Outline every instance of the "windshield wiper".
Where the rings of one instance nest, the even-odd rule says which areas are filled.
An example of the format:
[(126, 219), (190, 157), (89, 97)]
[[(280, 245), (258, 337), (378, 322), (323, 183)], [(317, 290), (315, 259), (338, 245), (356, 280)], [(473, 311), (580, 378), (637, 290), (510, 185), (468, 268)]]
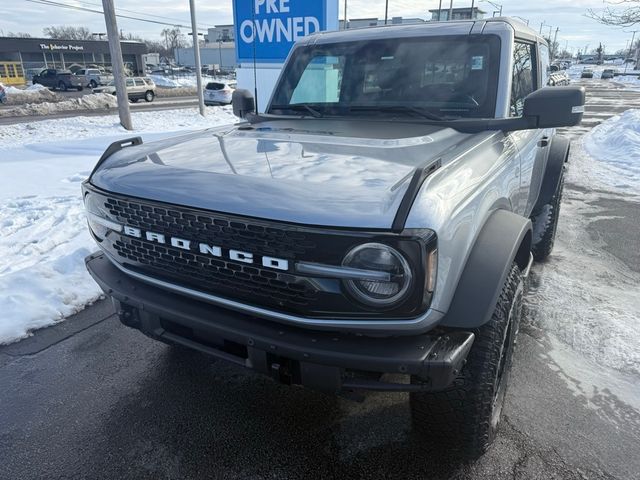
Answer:
[(380, 105), (376, 106), (370, 105), (357, 105), (349, 107), (349, 112), (354, 112), (361, 111), (365, 112), (370, 111), (370, 112), (409, 113), (415, 114), (427, 119), (437, 121), (447, 121), (447, 119), (422, 108), (412, 106), (392, 105)]
[(323, 117), (323, 113), (307, 104), (303, 103), (297, 103), (299, 104), (275, 105), (271, 105), (270, 109), (280, 110), (303, 111), (303, 110), (309, 112), (313, 117), (318, 118)]

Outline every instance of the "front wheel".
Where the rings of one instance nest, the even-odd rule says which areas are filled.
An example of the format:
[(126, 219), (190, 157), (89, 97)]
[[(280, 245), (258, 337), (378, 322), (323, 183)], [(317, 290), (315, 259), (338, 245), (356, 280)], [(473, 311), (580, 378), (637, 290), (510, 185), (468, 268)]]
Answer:
[(59, 82), (58, 87), (59, 90), (65, 92), (67, 91), (67, 85), (63, 82)]
[(97, 88), (97, 82), (95, 80), (91, 80), (89, 83), (89, 88), (93, 89)]
[[(409, 395), (413, 426), (434, 444), (467, 458), (477, 458), (486, 452), (496, 436), (505, 399), (515, 341), (520, 322), (524, 282), (519, 266), (514, 261), (508, 275), (491, 318), (487, 323), (474, 331), (475, 339), (465, 365), (453, 383), (445, 390), (434, 392), (414, 392)], [(419, 383), (419, 378), (412, 378), (412, 383)]]
[(153, 91), (147, 91), (144, 98), (146, 102), (152, 102), (154, 99), (155, 95)]

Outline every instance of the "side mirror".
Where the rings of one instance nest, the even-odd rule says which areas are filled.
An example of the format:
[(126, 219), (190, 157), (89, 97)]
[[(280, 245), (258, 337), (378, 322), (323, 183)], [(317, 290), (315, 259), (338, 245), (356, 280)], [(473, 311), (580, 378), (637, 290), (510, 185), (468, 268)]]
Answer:
[(252, 94), (249, 90), (243, 89), (236, 89), (232, 95), (232, 99), (233, 111), (234, 115), (240, 118), (244, 119), (249, 114), (255, 113), (255, 100)]
[(563, 86), (565, 87), (545, 87), (533, 92), (524, 99), (524, 107), (523, 116), (535, 124), (534, 128), (549, 128), (575, 126), (580, 124), (584, 113), (585, 97), (585, 91), (584, 87)]

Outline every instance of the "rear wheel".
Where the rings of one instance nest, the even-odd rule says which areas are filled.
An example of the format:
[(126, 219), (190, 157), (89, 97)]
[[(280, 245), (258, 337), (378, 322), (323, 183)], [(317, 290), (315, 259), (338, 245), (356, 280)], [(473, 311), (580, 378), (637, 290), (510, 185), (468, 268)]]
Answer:
[(549, 203), (545, 204), (539, 209), (533, 213), (531, 218), (533, 227), (532, 252), (533, 256), (536, 261), (541, 261), (547, 258), (553, 249), (557, 228), (564, 182), (564, 174), (562, 173), (555, 192)]
[[(489, 448), (497, 433), (506, 394), (514, 346), (520, 320), (524, 283), (520, 269), (514, 261), (491, 318), (487, 323), (474, 331), (475, 339), (465, 365), (459, 375), (447, 389), (441, 391), (410, 393), (410, 404), (414, 428), (437, 446), (467, 458), (477, 458)], [(412, 378), (412, 382), (419, 382), (418, 378)]]
[(152, 102), (154, 99), (155, 95), (153, 91), (147, 91), (144, 98), (146, 102)]
[(62, 91), (67, 91), (67, 85), (63, 82), (59, 82), (58, 87), (59, 90)]

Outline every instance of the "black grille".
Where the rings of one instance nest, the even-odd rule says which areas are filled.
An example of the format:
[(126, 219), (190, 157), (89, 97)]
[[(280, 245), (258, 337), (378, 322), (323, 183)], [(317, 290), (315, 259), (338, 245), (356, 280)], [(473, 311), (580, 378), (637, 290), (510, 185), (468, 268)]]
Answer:
[[(189, 251), (154, 242), (122, 235), (111, 244), (118, 256), (131, 262), (142, 270), (153, 272), (155, 276), (178, 280), (182, 283), (206, 291), (234, 298), (249, 298), (255, 303), (288, 307), (295, 309), (306, 306), (316, 298), (317, 292), (305, 278), (256, 266), (201, 254), (193, 250)], [(305, 233), (270, 227), (250, 222), (218, 217), (200, 212), (192, 213), (172, 208), (155, 206), (136, 202), (109, 198), (105, 200), (104, 206), (114, 218), (125, 225), (162, 234), (244, 251), (254, 252), (289, 260), (290, 264), (316, 247), (313, 241), (307, 240)]]

